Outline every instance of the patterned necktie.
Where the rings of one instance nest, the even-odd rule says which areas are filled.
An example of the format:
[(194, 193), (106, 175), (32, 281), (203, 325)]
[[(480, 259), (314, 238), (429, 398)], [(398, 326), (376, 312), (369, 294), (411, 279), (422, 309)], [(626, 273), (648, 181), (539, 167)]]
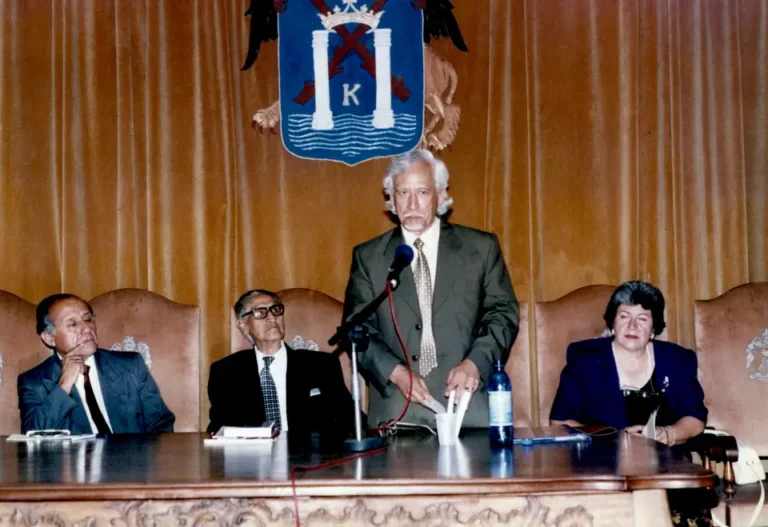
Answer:
[(421, 338), (419, 370), (422, 377), (426, 377), (437, 365), (436, 347), (432, 327), (432, 312), (433, 300), (432, 283), (429, 265), (423, 250), (424, 242), (418, 237), (413, 244), (418, 252), (416, 270), (414, 275), (416, 286), (419, 306), (422, 319), (422, 334)]
[(89, 374), (90, 367), (88, 365), (84, 365), (83, 375), (84, 379), (85, 398), (93, 421), (99, 434), (110, 434), (111, 431), (99, 407), (90, 381)]
[(276, 429), (281, 429), (281, 418), (279, 402), (276, 386), (270, 371), (270, 364), (274, 361), (274, 357), (268, 356), (264, 356), (264, 366), (260, 374), (260, 379), (265, 410), (266, 420), (274, 422)]

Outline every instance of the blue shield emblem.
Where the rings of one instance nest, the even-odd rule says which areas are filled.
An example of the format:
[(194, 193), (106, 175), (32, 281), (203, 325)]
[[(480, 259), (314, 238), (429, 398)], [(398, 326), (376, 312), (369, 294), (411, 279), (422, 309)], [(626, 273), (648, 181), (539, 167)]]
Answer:
[(282, 141), (289, 152), (303, 158), (333, 160), (353, 165), (372, 158), (397, 155), (413, 149), (419, 142), (423, 131), (424, 89), (422, 11), (414, 8), (409, 0), (372, 0), (370, 7), (355, 0), (292, 0), (278, 17), (281, 130)]

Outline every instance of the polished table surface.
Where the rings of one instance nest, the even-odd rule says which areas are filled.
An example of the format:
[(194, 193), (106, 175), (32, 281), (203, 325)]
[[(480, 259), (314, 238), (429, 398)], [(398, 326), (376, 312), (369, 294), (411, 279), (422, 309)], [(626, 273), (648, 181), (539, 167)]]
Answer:
[[(592, 443), (547, 445), (500, 450), (490, 449), (487, 431), (463, 431), (459, 445), (441, 448), (435, 437), (394, 436), (385, 452), (316, 470), (295, 470), (297, 496), (372, 496), (474, 494), (502, 493), (509, 496), (529, 493), (602, 492), (714, 487), (714, 474), (688, 461), (681, 452), (639, 437), (622, 434), (593, 438)], [(114, 436), (104, 439), (56, 443), (9, 443), (2, 439), (2, 463), (0, 467), (0, 501), (147, 499), (191, 499), (248, 497), (283, 498), (292, 496), (291, 467), (304, 467), (340, 458), (345, 454), (323, 451), (323, 445), (314, 444), (314, 452), (307, 453), (307, 444), (295, 444), (284, 437), (267, 444), (203, 445), (205, 434), (181, 433), (152, 436)]]

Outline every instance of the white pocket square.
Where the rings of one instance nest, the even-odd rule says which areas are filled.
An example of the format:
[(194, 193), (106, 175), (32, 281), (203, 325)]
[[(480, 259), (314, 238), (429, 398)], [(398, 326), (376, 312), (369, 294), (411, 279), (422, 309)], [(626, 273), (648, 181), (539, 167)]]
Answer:
[(321, 394), (319, 393), (321, 393), (319, 388), (314, 388), (310, 390), (310, 397), (316, 396)]

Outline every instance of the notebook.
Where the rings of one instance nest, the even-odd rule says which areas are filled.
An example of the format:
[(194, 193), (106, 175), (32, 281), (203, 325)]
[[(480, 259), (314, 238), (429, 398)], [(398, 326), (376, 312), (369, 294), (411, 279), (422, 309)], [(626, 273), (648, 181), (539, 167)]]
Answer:
[(570, 442), (582, 442), (587, 443), (591, 441), (590, 436), (580, 430), (566, 426), (558, 425), (558, 426), (527, 428), (515, 428), (514, 444), (517, 445), (529, 446), (537, 444), (567, 443)]
[(204, 445), (226, 444), (241, 443), (246, 444), (263, 443), (271, 445), (272, 441), (279, 435), (279, 430), (275, 428), (274, 422), (266, 422), (260, 427), (244, 427), (222, 426), (219, 431), (204, 439)]

